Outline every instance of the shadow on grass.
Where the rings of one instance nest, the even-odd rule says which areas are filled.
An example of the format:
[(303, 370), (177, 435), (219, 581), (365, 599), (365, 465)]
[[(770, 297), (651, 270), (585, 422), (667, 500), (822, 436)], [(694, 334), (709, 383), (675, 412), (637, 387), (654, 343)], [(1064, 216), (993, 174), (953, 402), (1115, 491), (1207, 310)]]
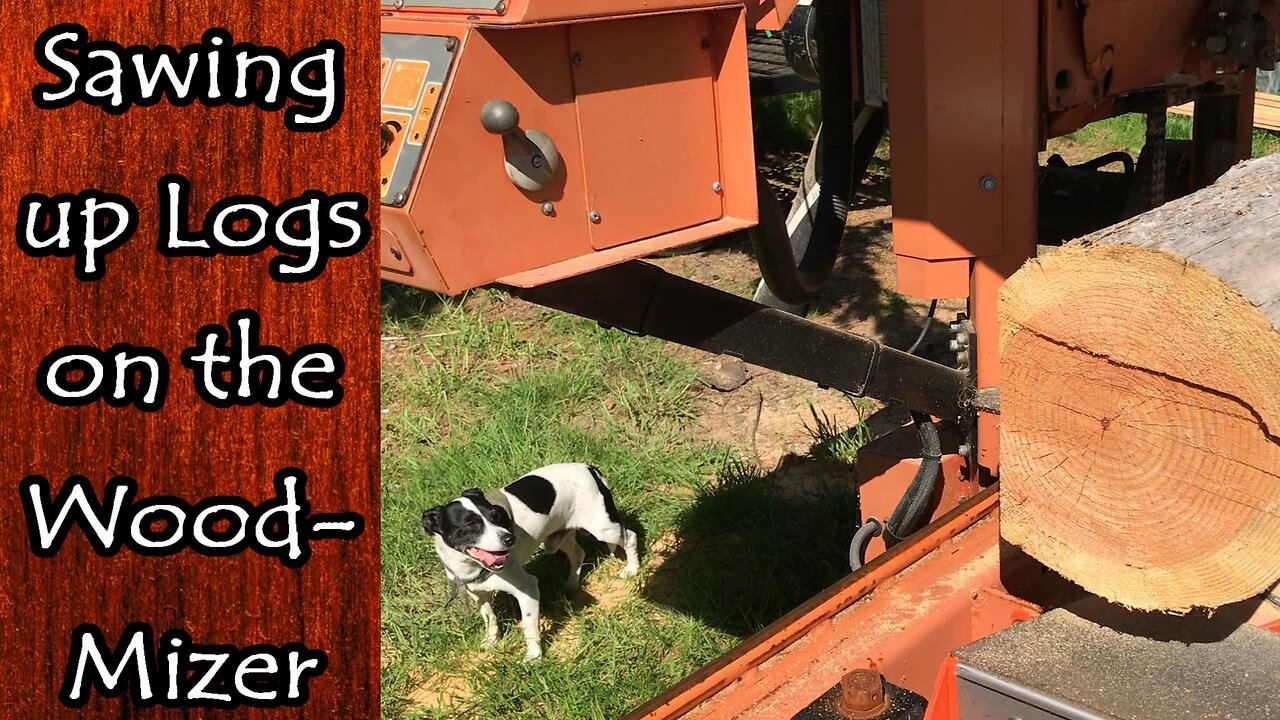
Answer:
[[(598, 604), (600, 600), (587, 589), (589, 579), (596, 573), (616, 574), (622, 567), (621, 563), (612, 564), (605, 568), (600, 567), (609, 558), (625, 559), (621, 549), (610, 553), (610, 547), (584, 532), (578, 531), (577, 539), (585, 554), (580, 578), (582, 586), (575, 589), (565, 587), (569, 568), (567, 556), (540, 550), (524, 567), (539, 580), (541, 617), (550, 622), (550, 628), (544, 628), (542, 636), (544, 644), (553, 643), (558, 633), (573, 617), (584, 609)], [(518, 634), (520, 613), (515, 597), (506, 593), (498, 593), (495, 601), (495, 610), (504, 629), (512, 628)], [(646, 534), (638, 518), (624, 510), (623, 525), (636, 533), (642, 564), (645, 560)]]
[[(859, 326), (857, 331), (873, 333), (889, 346), (904, 349), (914, 342), (924, 327), (924, 309), (919, 300), (912, 301), (895, 290), (893, 276), (882, 274), (881, 268), (894, 265), (891, 236), (892, 220), (864, 221), (846, 228), (831, 278), (810, 306), (810, 314), (819, 314), (838, 327)], [(867, 175), (860, 184), (850, 206), (851, 213), (890, 206), (889, 163), (878, 156), (871, 161)], [(784, 208), (790, 208), (795, 186), (802, 174), (805, 160), (803, 153), (775, 153), (765, 160), (766, 173)], [(948, 349), (949, 334), (947, 324), (954, 313), (939, 309), (938, 315), (927, 331), (918, 353), (928, 359), (950, 363), (954, 360)], [(705, 253), (739, 253), (754, 257), (752, 243), (732, 234), (703, 247)]]
[(430, 316), (439, 310), (447, 299), (439, 294), (392, 282), (382, 282), (381, 287), (381, 303), (384, 321), (421, 325)]
[(673, 531), (674, 547), (652, 562), (661, 563), (646, 579), (642, 592), (646, 599), (697, 619), (714, 628), (741, 637), (755, 633), (848, 573), (848, 544), (859, 520), (854, 467), (845, 464), (792, 455), (785, 458), (775, 470), (764, 475), (744, 467), (733, 468), (702, 493), (681, 517)]

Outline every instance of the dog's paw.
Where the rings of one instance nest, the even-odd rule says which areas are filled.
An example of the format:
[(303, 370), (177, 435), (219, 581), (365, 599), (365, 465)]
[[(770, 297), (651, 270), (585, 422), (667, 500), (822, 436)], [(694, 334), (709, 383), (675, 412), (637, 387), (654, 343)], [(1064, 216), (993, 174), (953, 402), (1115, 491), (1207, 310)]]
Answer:
[(522, 661), (525, 664), (530, 664), (538, 662), (542, 657), (542, 653), (540, 649), (539, 650), (527, 652)]
[(638, 572), (638, 566), (627, 566), (619, 573), (618, 577), (621, 579), (627, 579), (635, 576)]
[(498, 643), (498, 638), (495, 634), (495, 636), (487, 637), (481, 642), (481, 647), (486, 650), (490, 650), (496, 647)]

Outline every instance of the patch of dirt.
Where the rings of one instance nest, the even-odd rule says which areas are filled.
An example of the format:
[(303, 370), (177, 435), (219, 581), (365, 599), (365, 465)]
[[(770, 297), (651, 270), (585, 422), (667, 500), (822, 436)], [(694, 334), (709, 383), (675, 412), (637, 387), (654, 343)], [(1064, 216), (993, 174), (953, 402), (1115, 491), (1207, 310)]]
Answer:
[(411, 706), (420, 709), (453, 708), (471, 697), (471, 692), (465, 681), (464, 673), (450, 675), (434, 674), (427, 677), (417, 684), (416, 688), (407, 694), (407, 698)]
[(588, 577), (584, 583), (584, 590), (594, 599), (594, 607), (603, 610), (608, 610), (619, 604), (624, 598), (633, 592), (635, 583), (633, 579), (621, 579), (616, 576), (618, 571), (611, 562), (608, 568), (599, 568)]
[[(892, 249), (887, 167), (882, 161), (875, 165), (849, 213), (848, 228), (832, 279), (807, 315), (811, 320), (901, 348), (909, 347), (920, 334), (929, 310), (929, 301), (896, 294), (896, 266)], [(816, 384), (750, 364), (750, 381), (730, 392), (702, 389), (704, 401), (697, 423), (698, 433), (743, 449), (764, 470), (774, 469), (789, 455), (806, 455), (812, 446), (813, 409), (831, 419), (838, 428), (851, 427), (882, 406), (864, 400), (861, 413), (842, 392), (820, 389)], [(748, 242), (720, 243), (700, 253), (648, 260), (668, 271), (742, 296), (752, 296), (760, 275)], [(925, 357), (948, 362), (946, 324), (965, 308), (963, 300), (941, 301), (920, 351)], [(774, 171), (769, 178), (784, 205), (789, 206), (791, 193), (783, 184), (797, 182), (804, 163), (803, 153), (770, 159), (770, 163), (787, 162), (787, 171)], [(673, 349), (696, 363), (712, 359), (712, 355), (687, 348)]]
[(703, 400), (697, 421), (698, 435), (742, 449), (744, 455), (752, 457), (760, 468), (767, 470), (775, 468), (786, 455), (806, 455), (814, 443), (810, 430), (814, 425), (813, 412), (829, 417), (838, 427), (851, 427), (859, 421), (859, 412), (848, 398), (838, 391), (821, 389), (815, 384), (756, 366), (749, 366), (752, 378), (747, 384), (731, 392), (724, 393), (709, 389), (699, 390)]

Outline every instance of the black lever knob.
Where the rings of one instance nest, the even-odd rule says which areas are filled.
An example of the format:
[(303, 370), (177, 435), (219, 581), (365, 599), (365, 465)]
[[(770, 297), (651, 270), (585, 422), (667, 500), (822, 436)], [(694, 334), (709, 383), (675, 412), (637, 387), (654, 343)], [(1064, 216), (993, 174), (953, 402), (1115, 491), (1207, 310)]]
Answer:
[(493, 134), (501, 135), (511, 132), (519, 126), (519, 113), (513, 104), (504, 100), (493, 99), (485, 103), (480, 113), (480, 121), (485, 130)]

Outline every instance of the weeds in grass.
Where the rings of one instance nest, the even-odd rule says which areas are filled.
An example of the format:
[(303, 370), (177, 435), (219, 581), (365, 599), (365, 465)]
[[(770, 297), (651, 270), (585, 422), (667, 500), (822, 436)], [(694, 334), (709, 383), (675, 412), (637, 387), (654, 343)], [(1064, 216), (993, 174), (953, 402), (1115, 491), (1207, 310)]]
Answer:
[(804, 429), (813, 441), (809, 455), (815, 459), (835, 462), (856, 467), (858, 451), (872, 439), (870, 429), (863, 423), (864, 411), (862, 406), (853, 404), (859, 420), (852, 426), (847, 428), (840, 427), (824, 410), (820, 411), (810, 403), (809, 408), (813, 421), (812, 427), (808, 422), (804, 422)]

